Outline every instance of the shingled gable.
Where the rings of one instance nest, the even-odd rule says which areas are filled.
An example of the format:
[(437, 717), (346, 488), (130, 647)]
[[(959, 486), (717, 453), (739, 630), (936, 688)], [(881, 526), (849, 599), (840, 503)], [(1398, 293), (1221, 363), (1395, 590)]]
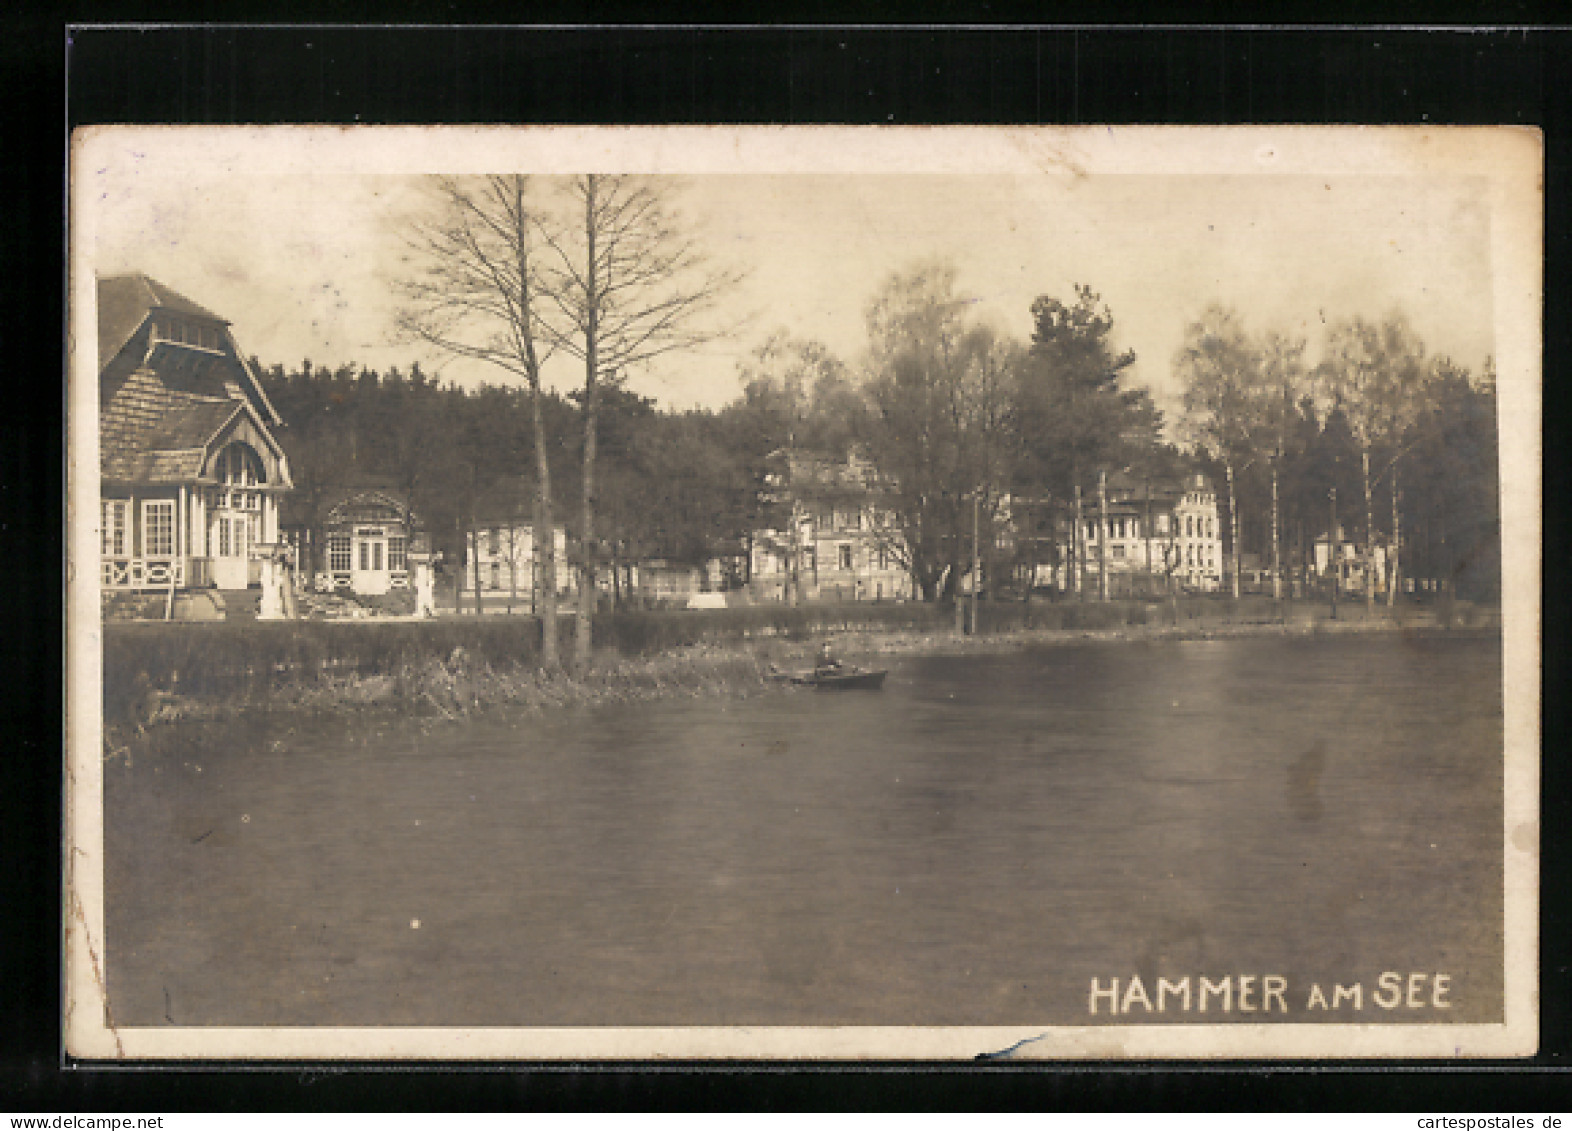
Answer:
[[(282, 422), (230, 330), (228, 321), (143, 273), (100, 277), (97, 289), (101, 404), (107, 404), (139, 369), (150, 368), (158, 372), (169, 389), (211, 397), (245, 396), (268, 427), (278, 427)], [(160, 314), (211, 331), (218, 348), (212, 349), (156, 338), (152, 330)]]

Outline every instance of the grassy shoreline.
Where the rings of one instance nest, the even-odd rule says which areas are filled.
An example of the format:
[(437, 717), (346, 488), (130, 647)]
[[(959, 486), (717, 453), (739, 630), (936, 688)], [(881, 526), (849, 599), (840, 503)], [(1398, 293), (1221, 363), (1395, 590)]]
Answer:
[[(1180, 618), (1167, 609), (1145, 622), (1094, 628), (1015, 628), (964, 636), (951, 631), (872, 626), (850, 627), (810, 639), (780, 636), (687, 644), (640, 657), (598, 650), (587, 671), (546, 670), (528, 663), (497, 663), (457, 646), (445, 656), (407, 657), (387, 671), (372, 674), (346, 673), (235, 696), (184, 695), (166, 689), (146, 688), (115, 717), (105, 719), (105, 746), (111, 752), (135, 744), (151, 730), (190, 721), (212, 722), (258, 715), (316, 715), (351, 712), (384, 720), (405, 717), (455, 721), (486, 710), (509, 709), (530, 712), (676, 698), (735, 698), (800, 691), (778, 676), (811, 666), (821, 642), (828, 638), (843, 661), (873, 668), (901, 656), (995, 653), (1092, 641), (1161, 641), (1256, 636), (1388, 632), (1443, 631), (1451, 627), (1440, 614), (1422, 609), (1379, 610), (1371, 619), (1357, 606), (1333, 622), (1323, 610), (1299, 608), (1284, 618), (1223, 611)], [(1491, 627), (1492, 617), (1468, 616), (1462, 626)]]

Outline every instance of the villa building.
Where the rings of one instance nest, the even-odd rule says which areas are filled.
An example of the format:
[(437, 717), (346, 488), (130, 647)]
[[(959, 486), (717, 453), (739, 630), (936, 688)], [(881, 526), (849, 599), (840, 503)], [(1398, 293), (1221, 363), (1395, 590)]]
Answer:
[(1097, 493), (1082, 501), (1080, 550), (1087, 579), (1094, 588), (1098, 586), (1098, 574), (1106, 561), (1111, 591), (1127, 590), (1135, 576), (1174, 581), (1181, 588), (1198, 592), (1217, 592), (1222, 586), (1224, 563), (1222, 532), (1216, 492), (1209, 478), (1198, 472), (1187, 476), (1178, 484), (1149, 482), (1122, 471), (1106, 476), (1106, 511)]
[[(471, 594), (478, 592), (485, 599), (507, 597), (525, 610), (532, 611), (536, 576), (541, 567), (536, 551), (535, 528), (533, 524), (495, 514), (479, 519), (472, 537), (467, 539), (461, 585), (464, 592)], [(565, 527), (558, 525), (554, 528), (555, 581), (557, 594), (568, 595), (575, 589), (572, 566), (569, 560)]]
[(912, 581), (905, 565), (904, 543), (888, 509), (878, 499), (885, 486), (873, 465), (854, 450), (842, 459), (823, 453), (781, 448), (767, 457), (764, 498), (778, 516), (774, 526), (754, 531), (749, 551), (748, 590), (755, 601), (882, 601), (911, 599)]
[[(273, 432), (283, 425), (229, 329), (229, 322), (144, 274), (99, 278), (97, 322), (100, 374), (101, 582), (107, 600), (118, 594), (167, 592), (166, 616), (175, 609), (175, 591), (212, 590), (233, 595), (254, 586), (269, 590), (281, 557), (278, 528), (278, 499), (293, 487), (286, 457)], [(209, 608), (221, 616), (225, 601), (221, 595)]]
[(394, 590), (409, 589), (413, 583), (414, 563), (430, 558), (430, 543), (426, 530), (402, 493), (390, 488), (365, 487), (340, 490), (327, 506), (318, 531), (306, 531), (307, 549), (303, 556), (316, 561), (315, 587), (320, 591), (347, 591), (360, 596), (380, 596)]

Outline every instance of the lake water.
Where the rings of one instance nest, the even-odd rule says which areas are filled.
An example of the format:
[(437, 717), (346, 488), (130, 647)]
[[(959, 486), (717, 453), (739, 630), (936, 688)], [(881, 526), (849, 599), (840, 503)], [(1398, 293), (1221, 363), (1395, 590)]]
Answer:
[[(1393, 635), (1087, 643), (1001, 655), (899, 659), (882, 693), (771, 692), (743, 700), (682, 700), (481, 721), (273, 722), (237, 742), (221, 729), (190, 728), (130, 765), (106, 765), (107, 953), (112, 1008), (119, 1025), (360, 1025), (1073, 1024), (1087, 1022), (1090, 980), (1281, 975), (1300, 999), (1311, 984), (1363, 982), (1363, 1011), (1282, 1017), (1367, 1022), (1501, 1019), (1502, 744), (1499, 639), (1492, 635)], [(1446, 973), (1449, 1010), (1424, 1014), (1377, 1009), (1369, 998), (1382, 971)], [(1139, 1020), (1264, 1020), (1262, 1013), (1216, 1012), (1204, 1017), (1174, 1012)]]

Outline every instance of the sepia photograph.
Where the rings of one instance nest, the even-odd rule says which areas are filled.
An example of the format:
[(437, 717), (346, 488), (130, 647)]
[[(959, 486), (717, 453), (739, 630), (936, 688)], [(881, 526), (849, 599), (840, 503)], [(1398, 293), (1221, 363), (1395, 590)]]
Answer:
[(1538, 1046), (1541, 138), (1516, 128), (398, 128), (105, 126), (73, 136), (70, 183), (66, 1048), (82, 1059), (252, 1058), (936, 1060), (1531, 1056)]

